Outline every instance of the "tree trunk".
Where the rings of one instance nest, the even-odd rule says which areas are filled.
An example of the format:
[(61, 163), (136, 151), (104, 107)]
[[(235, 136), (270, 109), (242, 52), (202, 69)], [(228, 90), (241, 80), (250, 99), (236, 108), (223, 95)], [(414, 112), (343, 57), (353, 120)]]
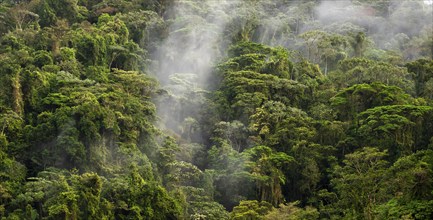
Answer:
[(12, 91), (13, 103), (13, 109), (17, 114), (21, 116), (23, 113), (23, 101), (21, 88), (19, 71), (18, 70), (13, 78), (11, 78)]
[(328, 67), (328, 60), (326, 55), (325, 60), (325, 77), (327, 75)]

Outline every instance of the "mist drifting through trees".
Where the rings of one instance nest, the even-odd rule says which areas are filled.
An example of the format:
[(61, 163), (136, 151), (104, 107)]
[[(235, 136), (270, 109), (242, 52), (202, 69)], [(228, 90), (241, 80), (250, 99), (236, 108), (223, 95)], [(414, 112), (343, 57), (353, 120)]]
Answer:
[(303, 219), (433, 219), (433, 3), (428, 0), (217, 0), (2, 0), (0, 4), (0, 219)]

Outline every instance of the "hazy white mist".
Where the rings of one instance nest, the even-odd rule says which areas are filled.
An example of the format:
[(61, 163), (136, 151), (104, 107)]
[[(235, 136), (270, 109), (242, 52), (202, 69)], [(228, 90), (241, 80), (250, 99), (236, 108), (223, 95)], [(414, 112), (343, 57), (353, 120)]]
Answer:
[(157, 59), (156, 75), (167, 93), (159, 104), (158, 109), (158, 114), (162, 121), (162, 126), (179, 134), (185, 133), (185, 126), (189, 126), (190, 131), (200, 107), (200, 96), (204, 95), (204, 90), (216, 60), (221, 57), (223, 52), (226, 48), (227, 42), (223, 35), (224, 30), (232, 15), (228, 14), (231, 8), (236, 7), (239, 1), (235, 0), (223, 0), (219, 1), (211, 0), (196, 1), (178, 0), (168, 12), (169, 23), (170, 23), (168, 36), (164, 41), (155, 55)]

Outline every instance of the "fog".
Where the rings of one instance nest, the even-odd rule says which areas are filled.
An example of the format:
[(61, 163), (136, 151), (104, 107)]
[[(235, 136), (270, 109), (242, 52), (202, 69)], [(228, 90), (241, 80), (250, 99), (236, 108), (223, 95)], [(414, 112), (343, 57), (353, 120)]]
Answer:
[(161, 120), (161, 126), (168, 131), (181, 135), (183, 139), (189, 139), (200, 140), (201, 136), (200, 132), (196, 125), (197, 116), (203, 103), (208, 85), (209, 78), (217, 60), (223, 56), (223, 52), (229, 43), (223, 35), (225, 28), (231, 18), (230, 9), (237, 6), (239, 2), (235, 0), (217, 1), (212, 0), (196, 1), (179, 0), (170, 8), (166, 15), (169, 24), (168, 31), (168, 36), (159, 48), (155, 55), (157, 61), (155, 69), (155, 74), (162, 85), (164, 95), (160, 99), (158, 103), (158, 115)]
[[(422, 1), (405, 1), (397, 0), (383, 1), (380, 7), (373, 8), (373, 7), (360, 4), (356, 1), (337, 1), (327, 0), (321, 2), (319, 6), (315, 8), (315, 14), (320, 26), (329, 31), (334, 32), (345, 31), (339, 28), (348, 23), (355, 25), (351, 28), (361, 30), (371, 37), (378, 47), (382, 49), (395, 49), (389, 44), (397, 34), (404, 34), (409, 39), (419, 36), (424, 31), (430, 31), (433, 26), (432, 11), (431, 5), (426, 4)], [(380, 15), (385, 13), (385, 17)]]
[(327, 33), (334, 33), (346, 36), (361, 32), (365, 33), (372, 47), (388, 51), (403, 52), (403, 58), (407, 61), (422, 57), (432, 57), (431, 50), (423, 51), (418, 50), (427, 45), (421, 46), (432, 40), (433, 16), (431, 1), (413, 0), (389, 0), (375, 1), (373, 5), (363, 0), (333, 0), (311, 1), (287, 1), (283, 4), (276, 5), (274, 1), (261, 0), (250, 9), (255, 13), (249, 17), (256, 22), (256, 28), (250, 39), (261, 43), (273, 46), (283, 46), (291, 50), (302, 50), (303, 40), (297, 37), (302, 33), (313, 30), (321, 30)]
[[(321, 30), (327, 33), (349, 37), (361, 32), (365, 33), (367, 37), (368, 47), (373, 48), (368, 52), (367, 57), (372, 59), (388, 51), (400, 53), (403, 59), (407, 61), (422, 57), (432, 57), (432, 52), (426, 44), (431, 41), (433, 24), (432, 11), (432, 4), (428, 1), (417, 0), (413, 1), (391, 0), (378, 1), (372, 6), (368, 6), (364, 0), (281, 1), (277, 2), (270, 0), (208, 0), (198, 1), (177, 0), (165, 15), (168, 25), (168, 34), (152, 58), (156, 61), (153, 69), (156, 76), (164, 89), (158, 103), (158, 114), (160, 118), (161, 127), (180, 136), (184, 139), (199, 141), (201, 136), (198, 124), (198, 116), (210, 86), (216, 84), (211, 77), (214, 66), (219, 60), (225, 56), (224, 52), (233, 40), (250, 40), (273, 46), (282, 46), (292, 50), (301, 51), (301, 55), (307, 57), (305, 53), (305, 41), (298, 36), (311, 30)], [(316, 59), (311, 62), (321, 62)]]

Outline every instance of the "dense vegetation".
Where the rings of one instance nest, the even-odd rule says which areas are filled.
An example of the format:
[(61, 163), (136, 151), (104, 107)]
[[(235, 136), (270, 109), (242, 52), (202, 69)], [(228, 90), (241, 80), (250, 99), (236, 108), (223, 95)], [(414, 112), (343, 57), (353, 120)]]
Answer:
[(2, 0), (0, 4), (0, 219), (433, 219), (433, 67), (432, 6), (420, 1), (351, 1), (344, 5), (342, 1), (234, 0), (230, 1), (142, 0)]

